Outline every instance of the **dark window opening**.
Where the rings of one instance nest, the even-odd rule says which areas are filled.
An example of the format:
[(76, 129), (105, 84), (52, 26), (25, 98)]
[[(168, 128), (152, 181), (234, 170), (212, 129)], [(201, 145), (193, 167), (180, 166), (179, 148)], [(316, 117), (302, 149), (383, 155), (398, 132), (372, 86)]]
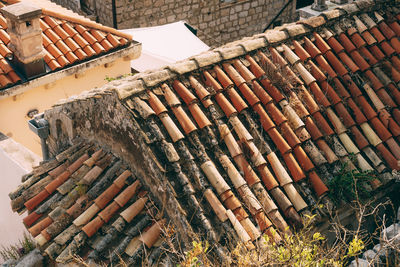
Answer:
[(296, 9), (302, 8), (307, 6), (312, 5), (312, 3), (315, 1), (311, 0), (297, 0), (296, 5)]
[(31, 21), (27, 21), (25, 22), (27, 27), (33, 26), (32, 25)]

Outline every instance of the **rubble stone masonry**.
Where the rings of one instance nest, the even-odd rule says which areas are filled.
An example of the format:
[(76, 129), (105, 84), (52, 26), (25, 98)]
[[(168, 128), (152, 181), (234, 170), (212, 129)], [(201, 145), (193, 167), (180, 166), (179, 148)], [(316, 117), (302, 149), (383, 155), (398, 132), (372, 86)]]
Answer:
[[(115, 6), (116, 20), (118, 29), (146, 27), (166, 24), (182, 20), (186, 21), (191, 25), (198, 30), (197, 36), (210, 46), (219, 46), (225, 43), (262, 32), (287, 1), (281, 0), (167, 0), (115, 0)], [(112, 0), (93, 1), (91, 0), (80, 0), (80, 6), (84, 11), (95, 15), (100, 23), (109, 26), (113, 26), (113, 15)], [(283, 23), (293, 21), (296, 15), (295, 12), (296, 1), (293, 1), (285, 10), (277, 20)], [(62, 0), (51, 0), (57, 3), (79, 12), (79, 5), (72, 3), (76, 1)]]

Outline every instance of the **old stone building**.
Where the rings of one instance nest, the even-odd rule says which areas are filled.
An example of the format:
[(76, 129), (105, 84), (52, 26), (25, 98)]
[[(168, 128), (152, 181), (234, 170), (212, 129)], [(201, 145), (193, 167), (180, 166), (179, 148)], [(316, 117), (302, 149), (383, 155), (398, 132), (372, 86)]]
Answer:
[[(268, 235), (277, 243), (284, 237), (307, 225), (302, 218), (315, 214), (315, 224), (321, 229), (337, 218), (345, 227), (356, 229), (358, 221), (346, 197), (336, 197), (330, 193), (343, 184), (349, 192), (352, 188), (336, 178), (344, 173), (368, 173), (371, 178), (358, 181), (372, 195), (369, 199), (379, 201), (385, 195), (399, 193), (400, 147), (400, 62), (398, 56), (400, 52), (400, 5), (394, 1), (361, 0), (323, 13), (319, 16), (293, 23), (231, 43), (166, 67), (113, 81), (104, 86), (59, 102), (42, 116), (50, 124), (47, 142), (52, 159), (36, 168), (10, 196), (12, 209), (19, 212), (30, 211), (23, 221), (46, 255), (59, 262), (71, 261), (71, 255), (78, 255), (88, 260), (113, 262), (116, 255), (121, 255), (128, 263), (137, 264), (149, 254), (150, 264), (157, 265), (158, 261), (175, 263), (174, 247), (190, 249), (192, 239), (209, 240), (211, 255), (225, 262), (228, 249), (232, 251), (237, 242), (243, 242), (249, 250), (264, 243), (263, 235)], [(164, 224), (172, 227), (161, 230)]]
[[(51, 0), (75, 11), (81, 12), (91, 15), (101, 23), (105, 25), (112, 26), (119, 29), (154, 26), (184, 20), (197, 29), (199, 38), (206, 42), (209, 45), (220, 45), (224, 43), (262, 32), (271, 21), (276, 14), (280, 11), (287, 1), (279, 0), (214, 0), (210, 1), (196, 0), (141, 0), (137, 1), (127, 0), (104, 0), (100, 1), (88, 0), (75, 1), (65, 0)], [(277, 20), (275, 26), (285, 22), (293, 21), (295, 17), (295, 13), (296, 1), (292, 1), (282, 13)]]

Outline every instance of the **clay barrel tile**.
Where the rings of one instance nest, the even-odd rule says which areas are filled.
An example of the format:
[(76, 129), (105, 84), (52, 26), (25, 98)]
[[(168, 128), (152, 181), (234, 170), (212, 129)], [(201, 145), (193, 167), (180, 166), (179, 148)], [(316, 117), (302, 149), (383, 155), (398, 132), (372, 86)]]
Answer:
[(173, 87), (178, 94), (183, 100), (188, 106), (192, 102), (197, 99), (196, 98), (185, 86), (185, 85), (178, 80), (175, 80), (173, 83)]
[(312, 58), (314, 58), (319, 55), (321, 55), (321, 51), (306, 37), (304, 39), (304, 47), (309, 54), (310, 54)]
[(167, 112), (167, 110), (166, 108), (154, 93), (150, 91), (148, 91), (149, 98), (148, 100), (151, 107), (157, 115), (160, 115), (162, 113)]
[(334, 105), (335, 105), (343, 100), (337, 95), (337, 94), (332, 87), (333, 86), (330, 86), (328, 82), (324, 80), (320, 83), (321, 87), (320, 87), (323, 91), (328, 97), (330, 102)]
[(241, 142), (242, 146), (248, 157), (250, 157), (250, 158), (253, 163), (255, 167), (257, 167), (261, 165), (266, 164), (266, 162), (260, 151), (258, 149), (253, 142), (242, 139)]
[(127, 178), (128, 178), (133, 174), (128, 170), (126, 170), (116, 178), (113, 183), (118, 187), (121, 189), (125, 184)]
[(91, 221), (82, 228), (82, 231), (89, 237), (91, 237), (103, 226), (104, 222), (100, 217), (97, 217)]
[(192, 121), (188, 116), (181, 106), (175, 106), (177, 107), (172, 107), (172, 110), (179, 123), (183, 129), (186, 134), (188, 134), (196, 130), (197, 130), (197, 128)]
[(44, 219), (37, 223), (32, 227), (28, 229), (28, 230), (34, 238), (35, 237), (40, 234), (40, 232), (49, 226), (54, 221), (49, 217), (44, 218)]
[(244, 83), (239, 86), (240, 93), (241, 92), (250, 105), (251, 106), (255, 105), (256, 103), (260, 102), (260, 100), (256, 95), (250, 88), (246, 83)]
[(326, 109), (326, 114), (331, 123), (335, 129), (335, 131), (338, 135), (339, 134), (343, 133), (347, 131), (346, 127), (344, 126), (342, 122), (339, 118), (331, 108), (327, 108), (329, 109)]
[(242, 242), (246, 243), (251, 242), (251, 239), (249, 235), (237, 219), (231, 210), (227, 210), (227, 212), (226, 213), (229, 219), (235, 230)]
[(225, 205), (227, 209), (235, 210), (241, 207), (242, 206), (241, 203), (237, 197), (233, 195), (234, 196), (232, 196), (224, 201), (224, 205)]
[(227, 190), (229, 191), (226, 191), (219, 196), (221, 201), (223, 202), (229, 198), (235, 195), (233, 193), (231, 190)]
[(204, 113), (196, 103), (192, 103), (188, 108), (196, 122), (200, 129), (201, 129), (207, 126), (211, 126), (211, 122), (208, 119)]
[(338, 135), (338, 136), (341, 141), (343, 145), (349, 153), (353, 153), (356, 154), (360, 152), (353, 142), (347, 134), (348, 133), (342, 133)]
[(94, 166), (82, 179), (80, 182), (80, 184), (84, 184), (88, 185), (92, 184), (94, 180), (98, 178), (101, 173), (103, 172), (103, 168), (102, 168), (98, 166)]
[[(236, 110), (240, 113), (240, 112), (248, 107), (246, 103), (243, 99), (233, 87), (229, 88), (228, 87), (227, 92), (229, 97), (232, 103)], [(217, 94), (220, 95), (222, 95), (222, 93)]]
[(252, 89), (253, 91), (263, 104), (265, 105), (272, 101), (274, 101), (273, 100), (269, 94), (265, 91), (257, 81), (252, 81)]
[(362, 33), (362, 36), (368, 45), (372, 45), (376, 43), (377, 43), (377, 41), (372, 35), (369, 31), (366, 31)]
[(270, 129), (275, 127), (275, 125), (271, 119), (265, 111), (260, 104), (255, 104), (257, 105), (253, 106), (254, 111), (259, 115), (261, 124), (263, 127), (265, 131), (271, 130)]
[(85, 154), (80, 157), (80, 158), (70, 165), (67, 169), (71, 174), (75, 172), (76, 170), (80, 168), (83, 163), (89, 158), (89, 155), (85, 153)]
[[(203, 73), (205, 80), (205, 84), (209, 87), (213, 89), (217, 92), (218, 92), (224, 89), (208, 71), (204, 71)], [(205, 97), (209, 95), (209, 92), (196, 80), (191, 76), (189, 76), (192, 87), (196, 90), (196, 92), (201, 100)]]
[(318, 197), (320, 197), (324, 195), (328, 190), (328, 189), (326, 186), (322, 181), (315, 171), (311, 171), (308, 175), (309, 175), (310, 182)]
[(298, 138), (302, 143), (306, 141), (311, 139), (311, 135), (310, 135), (305, 127), (300, 127), (302, 128), (297, 129), (295, 132)]
[(323, 72), (311, 61), (308, 62), (308, 63), (311, 67), (310, 72), (311, 70), (311, 74), (318, 82), (322, 82), (326, 80), (327, 78)]
[(47, 185), (46, 185), (44, 189), (50, 194), (51, 194), (70, 177), (71, 173), (67, 170), (60, 175), (54, 180)]
[(361, 70), (362, 71), (368, 70), (367, 69), (371, 66), (368, 63), (361, 55), (358, 51), (354, 51), (350, 54), (352, 58), (353, 59)]
[(261, 67), (250, 55), (246, 55), (245, 57), (246, 59), (250, 64), (250, 68), (251, 72), (255, 75), (255, 77), (259, 78), (264, 75), (265, 75), (265, 72)]
[(291, 148), (286, 141), (278, 131), (276, 128), (271, 128), (273, 129), (269, 129), (267, 132), (269, 136), (276, 146), (281, 153), (281, 154), (285, 154), (290, 152), (291, 150)]
[(359, 49), (360, 52), (365, 59), (366, 57), (366, 59), (370, 65), (375, 65), (378, 61), (366, 47), (361, 47), (363, 48)]
[(99, 217), (106, 223), (109, 221), (120, 208), (121, 206), (115, 201), (110, 204), (103, 210), (100, 213), (99, 211), (98, 217)]
[(73, 221), (73, 224), (78, 227), (80, 227), (87, 224), (101, 209), (95, 204), (93, 204), (87, 209), (78, 217)]
[(166, 221), (166, 219), (162, 219), (151, 226), (147, 231), (143, 233), (139, 239), (141, 241), (148, 247), (146, 248), (152, 248), (152, 247), (156, 242), (159, 238), (161, 233), (161, 229), (165, 223)]
[(326, 71), (329, 76), (333, 78), (337, 77), (337, 74), (326, 60), (322, 55), (320, 55), (315, 58), (315, 59), (319, 66), (325, 71)]
[(304, 86), (301, 86), (300, 89), (299, 95), (305, 104), (310, 114), (312, 115), (320, 110), (318, 105), (315, 101), (314, 99)]
[(375, 108), (378, 112), (385, 109), (385, 106), (380, 99), (376, 94), (374, 90), (367, 84), (366, 84), (363, 86), (371, 101), (375, 107)]
[(223, 88), (226, 89), (229, 87), (235, 86), (234, 85), (234, 83), (232, 81), (219, 66), (215, 66), (214, 69), (214, 70), (216, 73), (218, 81), (222, 84)]
[(254, 217), (257, 223), (260, 228), (261, 232), (263, 232), (267, 229), (272, 226), (272, 224), (270, 220), (267, 217), (264, 212), (260, 212), (256, 214), (255, 215)]
[(296, 130), (297, 129), (305, 126), (305, 125), (296, 112), (286, 101), (284, 103), (282, 100), (281, 105), (284, 112), (284, 115), (288, 118), (291, 128)]
[(114, 200), (120, 207), (122, 207), (134, 196), (141, 185), (139, 180), (137, 180), (129, 186), (117, 196)]
[(217, 93), (214, 98), (218, 104), (224, 112), (225, 114), (228, 118), (232, 115), (237, 113), (236, 109), (232, 106), (232, 105), (222, 93)]
[(51, 177), (55, 178), (66, 170), (67, 166), (67, 163), (64, 163), (60, 165), (54, 169), (48, 172), (48, 175), (53, 176)]
[(260, 182), (260, 180), (248, 162), (243, 155), (244, 154), (242, 154), (235, 157), (234, 158), (234, 162), (235, 160), (236, 164), (242, 172), (247, 183), (250, 187), (259, 182)]
[(339, 41), (335, 38), (334, 37), (330, 37), (327, 41), (329, 45), (337, 54), (345, 50), (345, 49)]
[(226, 213), (226, 209), (224, 208), (222, 204), (215, 195), (212, 191), (211, 189), (206, 189), (204, 193), (205, 196), (208, 202), (220, 221), (223, 222), (225, 222), (228, 218)]
[(360, 126), (364, 134), (368, 140), (370, 144), (371, 144), (376, 147), (378, 145), (382, 143), (382, 141), (377, 135), (373, 129), (371, 128), (369, 124), (365, 122), (366, 123), (362, 123)]
[(23, 223), (28, 227), (32, 225), (41, 217), (43, 216), (43, 214), (35, 213), (37, 212), (32, 212), (23, 219)]
[[(332, 51), (328, 51), (325, 55), (328, 61), (336, 72), (341, 76), (342, 76), (348, 73), (348, 72), (345, 67), (338, 59), (333, 53)], [(343, 54), (342, 52), (341, 54)]]
[(299, 146), (295, 148), (294, 147), (293, 152), (296, 158), (303, 170), (308, 171), (316, 167), (314, 165), (307, 155), (301, 146)]
[(287, 119), (282, 113), (276, 106), (275, 104), (270, 102), (271, 103), (266, 104), (265, 107), (266, 110), (270, 116), (277, 126), (279, 126), (283, 123), (287, 121)]
[(384, 141), (386, 142), (388, 139), (392, 137), (391, 133), (388, 130), (383, 124), (377, 117), (370, 119), (370, 122), (380, 138)]
[(291, 65), (296, 65), (294, 64), (299, 63), (300, 59), (287, 45), (283, 44), (282, 45), (284, 51), (284, 55)]
[(161, 120), (163, 124), (171, 138), (173, 142), (176, 142), (184, 138), (184, 136), (173, 121), (168, 114), (161, 114), (160, 116), (160, 120)]
[(237, 189), (241, 187), (247, 183), (230, 160), (227, 155), (224, 155), (220, 157), (219, 160), (222, 166), (228, 175), (232, 182), (235, 188)]
[(360, 70), (359, 68), (353, 61), (346, 53), (343, 52), (338, 55), (342, 62), (349, 68), (351, 72), (355, 73)]
[(274, 152), (271, 153), (266, 156), (281, 186), (282, 186), (292, 182), (292, 180), (280, 161)]
[(288, 153), (283, 155), (283, 158), (285, 162), (294, 181), (297, 182), (305, 178), (306, 177), (303, 171), (293, 156), (292, 153)]
[(201, 168), (212, 185), (219, 195), (226, 191), (230, 190), (229, 186), (211, 161), (205, 161), (201, 166)]
[(316, 81), (316, 80), (311, 74), (304, 66), (303, 64), (299, 63), (295, 65), (295, 67), (300, 74), (305, 83), (309, 86), (312, 83)]
[(244, 228), (251, 238), (252, 241), (254, 241), (258, 239), (261, 235), (260, 231), (259, 231), (249, 218), (245, 218), (244, 220), (240, 221), (240, 222)]
[(114, 184), (111, 184), (102, 194), (95, 199), (95, 203), (99, 209), (103, 209), (109, 202), (113, 200), (114, 196), (116, 196), (121, 189), (122, 188), (120, 188)]
[(143, 210), (148, 199), (147, 197), (143, 197), (145, 198), (140, 198), (122, 212), (121, 213), (120, 215), (125, 219), (125, 221), (129, 223), (130, 222)]
[[(232, 65), (227, 63), (224, 63), (222, 64), (224, 69), (236, 85), (236, 86), (240, 86), (242, 84), (246, 82), (246, 81)], [(219, 78), (221, 74), (219, 73), (220, 71), (216, 69), (217, 75), (218, 78), (225, 88), (229, 87), (230, 85), (231, 84), (225, 81), (227, 79), (222, 79), (222, 80)]]
[(24, 203), (24, 205), (27, 209), (29, 211), (33, 210), (33, 209), (49, 196), (51, 196), (50, 195), (47, 190), (42, 190), (41, 192), (34, 197), (29, 200), (28, 201)]
[(323, 155), (327, 160), (330, 164), (337, 161), (338, 159), (338, 157), (336, 155), (328, 145), (323, 139), (320, 139), (316, 141), (316, 143), (318, 147), (321, 151), (323, 154)]
[(273, 176), (269, 169), (268, 169), (267, 165), (262, 165), (258, 167), (257, 168), (258, 172), (259, 172), (264, 185), (268, 189), (266, 190), (271, 190), (279, 186), (276, 180)]
[(102, 149), (99, 149), (99, 150), (92, 154), (92, 156), (88, 159), (83, 162), (83, 164), (87, 165), (88, 167), (92, 167), (98, 159), (99, 160), (104, 154), (104, 153)]
[(164, 83), (164, 84), (161, 85), (161, 88), (163, 92), (165, 99), (170, 107), (174, 107), (179, 105), (181, 104), (179, 100), (168, 85)]
[(241, 197), (244, 201), (248, 210), (249, 210), (250, 214), (254, 215), (263, 209), (256, 197), (251, 191), (248, 186), (243, 186), (238, 189), (238, 192)]
[(311, 56), (301, 45), (298, 41), (294, 40), (293, 39), (294, 50), (297, 55), (300, 59), (300, 60), (304, 62), (305, 61), (310, 58), (311, 58)]
[(281, 188), (277, 187), (270, 191), (270, 193), (275, 201), (276, 201), (281, 210), (285, 213), (291, 206), (293, 206), (289, 199), (287, 197), (282, 191)]
[(321, 36), (321, 35), (316, 32), (313, 32), (313, 35), (315, 39), (315, 43), (319, 50), (324, 54), (328, 51), (332, 49), (331, 48), (325, 41)]
[(375, 58), (379, 61), (384, 59), (385, 57), (384, 53), (379, 49), (377, 45), (374, 45), (369, 47), (369, 50), (373, 56)]
[(306, 117), (305, 122), (305, 124), (306, 128), (311, 135), (311, 136), (314, 141), (319, 139), (323, 137), (322, 133), (320, 131), (317, 126), (314, 122), (311, 117)]
[(254, 140), (252, 136), (245, 127), (237, 116), (232, 116), (229, 120), (239, 138), (240, 139), (244, 139), (248, 141)]
[(315, 112), (317, 113), (313, 114), (313, 117), (320, 130), (324, 133), (324, 135), (328, 136), (334, 134), (333, 130), (332, 130), (327, 122), (320, 112)]
[(303, 209), (307, 208), (307, 205), (292, 183), (288, 183), (290, 184), (283, 185), (283, 188), (286, 193), (293, 204), (297, 212), (304, 210)]
[(392, 154), (384, 145), (383, 142), (376, 146), (376, 147), (379, 153), (385, 160), (389, 166), (390, 168), (398, 170), (400, 169), (399, 163), (398, 161)]
[(291, 148), (293, 148), (301, 144), (301, 142), (298, 137), (293, 131), (290, 127), (288, 123), (287, 124), (286, 122), (282, 124), (280, 128), (283, 138), (284, 138)]
[(244, 65), (239, 59), (237, 59), (233, 61), (233, 64), (236, 69), (240, 74), (246, 81), (246, 82), (250, 82), (256, 79), (256, 76), (246, 67)]
[(241, 149), (226, 124), (223, 124), (219, 126), (219, 128), (220, 136), (223, 138), (226, 145), (227, 146), (230, 153), (233, 158), (242, 153)]
[[(287, 62), (274, 47), (270, 47), (269, 50), (271, 54), (271, 58), (273, 62), (281, 66), (282, 67), (287, 65), (288, 64)], [(265, 54), (263, 52), (259, 51), (259, 54), (263, 54), (265, 57)]]
[(289, 94), (289, 102), (291, 107), (296, 110), (296, 114), (301, 118), (303, 119), (308, 116), (310, 115), (310, 114), (303, 103), (301, 101), (297, 95), (294, 91), (290, 91)]
[(370, 30), (370, 31), (376, 39), (378, 42), (379, 43), (383, 42), (385, 39), (385, 38), (381, 32), (377, 27), (372, 27)]
[(263, 86), (267, 91), (267, 92), (278, 104), (281, 100), (285, 99), (285, 97), (275, 86), (271, 84), (270, 80), (269, 80), (266, 78), (262, 78), (260, 81)]

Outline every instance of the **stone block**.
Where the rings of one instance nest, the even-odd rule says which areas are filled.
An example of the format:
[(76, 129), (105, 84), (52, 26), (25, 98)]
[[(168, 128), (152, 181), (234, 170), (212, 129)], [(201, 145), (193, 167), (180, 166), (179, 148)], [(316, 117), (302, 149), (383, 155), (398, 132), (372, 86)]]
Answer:
[(23, 257), (16, 266), (17, 267), (42, 267), (43, 265), (43, 257), (38, 249), (35, 249)]

